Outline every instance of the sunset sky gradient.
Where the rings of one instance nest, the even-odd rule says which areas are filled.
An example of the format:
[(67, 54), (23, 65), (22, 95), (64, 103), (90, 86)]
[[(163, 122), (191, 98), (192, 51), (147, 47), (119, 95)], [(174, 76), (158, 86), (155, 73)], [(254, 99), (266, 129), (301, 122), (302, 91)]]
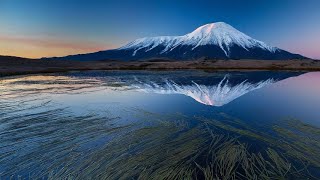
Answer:
[(192, 31), (203, 24), (221, 21), (225, 22), (252, 37), (283, 49), (310, 57), (320, 59), (320, 0), (314, 0), (206, 0), (109, 0), (105, 1), (97, 0), (0, 0), (0, 55), (9, 55), (36, 58), (54, 56), (62, 56), (72, 54), (84, 53), (116, 48), (139, 37), (166, 35), (183, 35)]

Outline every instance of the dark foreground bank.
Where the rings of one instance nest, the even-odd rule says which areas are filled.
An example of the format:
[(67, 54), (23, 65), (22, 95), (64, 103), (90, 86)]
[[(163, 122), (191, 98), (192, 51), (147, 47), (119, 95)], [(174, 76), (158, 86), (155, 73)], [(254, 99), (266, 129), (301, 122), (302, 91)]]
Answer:
[(27, 74), (47, 73), (88, 70), (163, 70), (186, 69), (218, 70), (281, 70), (304, 71), (320, 71), (320, 61), (314, 60), (285, 60), (281, 61), (269, 60), (207, 60), (185, 61), (152, 60), (148, 61), (123, 62), (121, 61), (97, 61), (83, 62), (75, 61), (43, 60), (27, 59), (23, 58), (2, 56), (0, 59), (0, 76), (5, 76)]

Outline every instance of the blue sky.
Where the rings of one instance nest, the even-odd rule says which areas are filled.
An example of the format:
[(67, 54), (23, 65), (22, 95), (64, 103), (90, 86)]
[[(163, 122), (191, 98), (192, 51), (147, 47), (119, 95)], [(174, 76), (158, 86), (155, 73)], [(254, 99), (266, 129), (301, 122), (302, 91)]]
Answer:
[(252, 37), (278, 47), (314, 58), (320, 58), (320, 0), (206, 0), (105, 0), (28, 0), (0, 0), (0, 54), (24, 56), (29, 57), (55, 56), (88, 52), (114, 48), (140, 37), (164, 35), (183, 35), (206, 23), (223, 21)]

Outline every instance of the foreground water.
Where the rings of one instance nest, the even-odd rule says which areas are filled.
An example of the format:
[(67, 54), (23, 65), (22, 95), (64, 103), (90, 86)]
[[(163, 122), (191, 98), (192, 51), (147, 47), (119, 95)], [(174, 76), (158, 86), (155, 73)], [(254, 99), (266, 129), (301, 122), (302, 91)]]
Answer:
[(304, 73), (282, 72), (213, 72), (191, 71), (162, 72), (134, 71), (92, 71), (47, 75), (34, 75), (5, 78), (0, 79), (0, 179), (18, 178), (73, 179), (200, 179), (320, 179), (320, 72)]

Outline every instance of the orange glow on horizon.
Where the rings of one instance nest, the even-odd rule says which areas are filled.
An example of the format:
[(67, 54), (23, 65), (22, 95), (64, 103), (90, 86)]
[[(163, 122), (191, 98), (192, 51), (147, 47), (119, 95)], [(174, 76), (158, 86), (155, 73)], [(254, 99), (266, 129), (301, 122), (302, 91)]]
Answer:
[(52, 57), (57, 56), (64, 56), (69, 55), (95, 52), (103, 50), (112, 49), (116, 48), (115, 46), (111, 45), (102, 44), (102, 43), (69, 40), (46, 38), (37, 38), (25, 37), (3, 36), (0, 35), (0, 55), (4, 55), (15, 56), (30, 58)]

